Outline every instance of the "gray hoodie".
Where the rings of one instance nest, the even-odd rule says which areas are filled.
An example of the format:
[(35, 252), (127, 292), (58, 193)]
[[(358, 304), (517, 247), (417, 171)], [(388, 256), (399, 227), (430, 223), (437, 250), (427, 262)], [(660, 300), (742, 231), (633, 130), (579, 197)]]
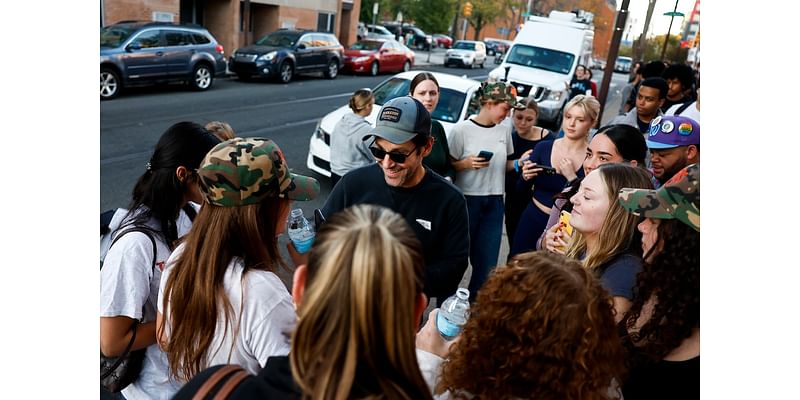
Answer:
[(357, 168), (375, 163), (375, 159), (369, 150), (367, 142), (361, 140), (363, 136), (367, 134), (372, 130), (372, 126), (362, 117), (351, 112), (344, 115), (340, 121), (336, 124), (330, 136), (331, 171), (339, 176), (343, 176), (348, 172)]

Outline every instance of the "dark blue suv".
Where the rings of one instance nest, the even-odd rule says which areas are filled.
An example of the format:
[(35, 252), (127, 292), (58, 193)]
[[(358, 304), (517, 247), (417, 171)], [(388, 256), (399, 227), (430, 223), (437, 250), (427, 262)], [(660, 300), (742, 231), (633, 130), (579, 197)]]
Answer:
[(332, 33), (282, 29), (264, 36), (252, 45), (241, 48), (235, 50), (229, 62), (229, 69), (238, 75), (239, 79), (246, 80), (252, 76), (267, 77), (273, 77), (284, 84), (289, 82), (296, 73), (322, 72), (327, 79), (335, 79), (342, 65), (344, 48)]
[(156, 22), (143, 22), (128, 21), (101, 28), (100, 35), (100, 100), (112, 99), (117, 96), (123, 87), (146, 84), (177, 81), (185, 82), (193, 89), (201, 91), (211, 88), (215, 76), (223, 76), (226, 72), (226, 62), (223, 48), (207, 30), (198, 26)]

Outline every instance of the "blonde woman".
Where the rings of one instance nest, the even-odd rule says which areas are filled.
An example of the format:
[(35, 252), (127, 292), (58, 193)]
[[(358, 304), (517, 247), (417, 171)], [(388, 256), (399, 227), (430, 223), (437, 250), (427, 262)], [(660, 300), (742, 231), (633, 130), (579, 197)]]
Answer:
[(231, 126), (227, 123), (222, 121), (213, 121), (206, 124), (205, 127), (206, 129), (217, 137), (222, 141), (232, 139), (236, 136), (235, 132)]
[[(562, 191), (568, 183), (584, 175), (582, 165), (587, 153), (589, 132), (596, 124), (600, 105), (595, 97), (583, 95), (577, 95), (566, 104), (562, 124), (564, 136), (553, 141), (543, 141), (537, 144), (530, 156), (522, 165), (519, 185), (532, 182), (533, 186), (532, 197), (520, 218), (508, 257), (535, 249), (536, 242), (544, 231), (554, 202), (554, 196)], [(541, 167), (549, 167), (551, 173)]]
[(641, 234), (637, 230), (637, 224), (641, 223), (641, 218), (626, 211), (617, 201), (618, 192), (623, 188), (653, 189), (650, 177), (645, 169), (624, 164), (604, 164), (591, 171), (581, 183), (578, 192), (569, 199), (573, 206), (570, 222), (574, 229), (574, 238), (567, 252), (567, 256), (581, 260), (585, 268), (594, 271), (613, 298), (616, 321), (619, 321), (632, 304), (636, 276), (642, 268)]
[(346, 113), (335, 126), (330, 135), (331, 173), (331, 180), (332, 186), (336, 185), (340, 178), (350, 171), (363, 166), (374, 164), (375, 160), (368, 147), (368, 142), (362, 141), (362, 137), (368, 134), (372, 127), (365, 119), (372, 113), (374, 102), (374, 96), (369, 88), (356, 90), (349, 100), (349, 106), (353, 113)]
[[(268, 399), (431, 399), (431, 394), (419, 368), (415, 350), (415, 333), (427, 304), (423, 289), (424, 262), (421, 244), (402, 216), (386, 208), (373, 205), (356, 205), (333, 215), (320, 228), (306, 266), (299, 266), (294, 275), (292, 295), (297, 306), (298, 322), (292, 337), (290, 356), (271, 357), (258, 376), (245, 377), (228, 398), (233, 399), (263, 398)], [(195, 398), (199, 388), (226, 367), (214, 367), (205, 371), (187, 384), (176, 396), (176, 400)], [(216, 387), (223, 386), (235, 378), (221, 380)]]

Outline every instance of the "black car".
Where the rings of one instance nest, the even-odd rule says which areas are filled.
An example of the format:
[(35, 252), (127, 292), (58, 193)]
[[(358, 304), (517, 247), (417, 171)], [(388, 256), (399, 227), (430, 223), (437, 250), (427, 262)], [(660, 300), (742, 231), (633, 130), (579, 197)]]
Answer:
[[(399, 24), (384, 24), (385, 28), (395, 35), (398, 40), (410, 47), (416, 48), (418, 50), (424, 50), (429, 51), (431, 48), (433, 38), (420, 29), (412, 25), (403, 24), (402, 31)], [(406, 42), (406, 36), (410, 34), (413, 38), (410, 44)]]
[(236, 74), (240, 79), (245, 80), (253, 76), (277, 78), (282, 83), (289, 83), (296, 73), (322, 72), (327, 79), (335, 79), (342, 65), (344, 48), (332, 33), (282, 29), (264, 36), (254, 44), (235, 50), (229, 61), (229, 69)]
[(130, 86), (163, 82), (179, 81), (186, 82), (194, 89), (202, 91), (210, 88), (215, 76), (222, 76), (227, 72), (223, 46), (204, 28), (194, 25), (179, 25), (161, 22), (126, 21), (101, 28), (100, 37), (100, 99), (107, 100), (116, 97), (124, 86)]

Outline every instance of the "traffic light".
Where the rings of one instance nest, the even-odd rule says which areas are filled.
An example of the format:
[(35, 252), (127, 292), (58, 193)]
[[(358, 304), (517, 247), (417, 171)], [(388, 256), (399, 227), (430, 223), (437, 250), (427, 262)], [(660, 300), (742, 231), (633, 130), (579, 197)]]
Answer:
[(471, 16), (472, 11), (473, 7), (472, 3), (468, 2), (466, 2), (463, 7), (463, 15), (464, 17), (468, 17)]

